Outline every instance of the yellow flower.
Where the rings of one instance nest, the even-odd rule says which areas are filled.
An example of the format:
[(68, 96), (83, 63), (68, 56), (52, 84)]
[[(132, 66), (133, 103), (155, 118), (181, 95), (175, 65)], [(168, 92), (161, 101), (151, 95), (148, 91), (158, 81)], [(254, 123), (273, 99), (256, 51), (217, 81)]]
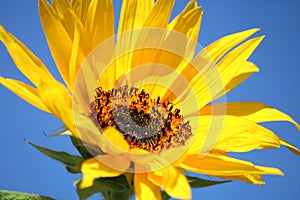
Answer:
[(169, 23), (174, 0), (159, 0), (155, 3), (151, 0), (124, 0), (119, 21), (118, 34), (115, 38), (113, 6), (111, 0), (71, 0), (70, 2), (62, 0), (53, 0), (51, 7), (46, 0), (39, 0), (39, 11), (42, 24), (52, 55), (64, 81), (65, 85), (55, 80), (44, 64), (25, 46), (2, 27), (0, 27), (0, 39), (5, 45), (17, 67), (33, 83), (34, 87), (16, 80), (0, 77), (0, 83), (31, 104), (44, 111), (54, 115), (63, 122), (70, 134), (82, 140), (95, 157), (87, 160), (82, 165), (83, 178), (81, 188), (92, 186), (95, 179), (102, 177), (112, 177), (124, 174), (128, 177), (133, 176), (134, 188), (138, 199), (161, 199), (160, 187), (174, 198), (191, 199), (190, 185), (183, 171), (190, 171), (231, 180), (237, 180), (262, 185), (262, 174), (270, 174), (283, 175), (279, 169), (256, 166), (249, 162), (228, 157), (227, 152), (245, 152), (257, 149), (279, 148), (282, 144), (299, 155), (299, 150), (283, 140), (266, 128), (262, 127), (259, 123), (273, 121), (290, 121), (300, 130), (299, 125), (287, 115), (262, 103), (254, 102), (210, 103), (226, 94), (259, 69), (247, 60), (264, 37), (247, 39), (259, 30), (253, 29), (226, 36), (210, 44), (195, 55), (198, 37), (202, 16), (202, 9), (192, 0), (182, 12)]

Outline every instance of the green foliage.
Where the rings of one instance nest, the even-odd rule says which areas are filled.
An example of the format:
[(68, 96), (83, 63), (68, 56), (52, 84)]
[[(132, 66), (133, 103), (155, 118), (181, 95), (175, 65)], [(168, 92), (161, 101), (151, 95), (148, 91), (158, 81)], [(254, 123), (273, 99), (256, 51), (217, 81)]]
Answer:
[(83, 189), (79, 188), (80, 183), (81, 182), (77, 183), (77, 191), (78, 195), (80, 198), (80, 200), (83, 200), (97, 193), (102, 193), (105, 199), (109, 199), (110, 200), (115, 199), (124, 200), (129, 198), (132, 194), (131, 188), (130, 187), (124, 175), (120, 175), (122, 176), (107, 178), (101, 178), (94, 180), (94, 185), (88, 188)]
[(81, 140), (78, 139), (72, 136), (70, 136), (70, 138), (74, 147), (76, 148), (81, 155), (85, 160), (94, 157), (91, 154), (85, 147)]
[(36, 195), (32, 194), (28, 194), (19, 192), (3, 190), (0, 190), (0, 199), (3, 200), (54, 200), (54, 199), (49, 197)]
[(171, 198), (165, 191), (161, 191), (162, 200), (169, 200)]
[(211, 186), (217, 185), (229, 182), (231, 181), (219, 181), (209, 180), (198, 178), (199, 177), (186, 176), (191, 187), (194, 188), (201, 188)]
[(69, 154), (65, 152), (62, 152), (56, 151), (39, 146), (32, 143), (28, 141), (25, 142), (27, 142), (38, 150), (42, 153), (58, 161), (63, 163), (68, 171), (71, 173), (80, 173), (81, 163), (83, 162), (83, 158), (79, 156)]

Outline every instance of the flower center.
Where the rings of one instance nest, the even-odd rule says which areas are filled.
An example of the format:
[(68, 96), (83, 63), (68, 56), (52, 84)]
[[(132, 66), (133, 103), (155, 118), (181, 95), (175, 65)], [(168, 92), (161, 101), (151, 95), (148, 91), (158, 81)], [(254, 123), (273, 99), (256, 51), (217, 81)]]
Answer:
[(184, 122), (184, 117), (180, 114), (180, 110), (176, 108), (169, 102), (161, 102), (159, 96), (155, 99), (151, 99), (149, 93), (132, 87), (124, 86), (119, 88), (107, 91), (105, 91), (100, 87), (96, 89), (95, 100), (90, 103), (91, 112), (90, 116), (94, 121), (97, 126), (103, 130), (108, 127), (115, 127), (124, 137), (131, 148), (138, 148), (153, 152), (159, 152), (166, 149), (185, 145), (186, 141), (193, 136), (189, 122), (190, 121)]

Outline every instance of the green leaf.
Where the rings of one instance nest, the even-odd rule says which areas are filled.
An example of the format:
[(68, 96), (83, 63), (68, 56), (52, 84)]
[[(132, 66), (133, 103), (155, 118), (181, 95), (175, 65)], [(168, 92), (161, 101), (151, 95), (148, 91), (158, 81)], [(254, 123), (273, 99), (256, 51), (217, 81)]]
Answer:
[(165, 191), (161, 191), (162, 200), (169, 200), (171, 198)]
[(129, 200), (132, 196), (134, 193), (133, 189), (129, 189), (131, 190), (126, 190), (122, 192), (116, 192), (110, 191), (103, 193), (104, 199), (107, 200)]
[(49, 197), (36, 195), (32, 194), (28, 194), (19, 192), (3, 190), (0, 190), (0, 199), (3, 200), (54, 200), (54, 199)]
[(68, 171), (71, 173), (80, 173), (81, 165), (83, 161), (83, 158), (79, 156), (69, 154), (65, 152), (62, 152), (56, 151), (39, 146), (32, 143), (26, 140), (26, 142), (27, 142), (38, 150), (42, 153), (58, 161), (63, 163)]
[(110, 194), (110, 192), (118, 193), (122, 193), (128, 190), (130, 190), (130, 188), (124, 175), (121, 175), (121, 176), (109, 178), (101, 178), (94, 180), (94, 185), (88, 188), (82, 189), (79, 188), (80, 181), (77, 185), (77, 193), (80, 198), (80, 200), (83, 200), (91, 196), (96, 193), (99, 193)]
[(94, 157), (91, 154), (85, 147), (81, 140), (76, 138), (72, 136), (70, 136), (70, 138), (74, 147), (75, 147), (85, 160)]
[(202, 179), (197, 177), (187, 176), (186, 176), (188, 180), (191, 187), (194, 188), (201, 188), (211, 186), (217, 185), (229, 182), (231, 181), (218, 181)]

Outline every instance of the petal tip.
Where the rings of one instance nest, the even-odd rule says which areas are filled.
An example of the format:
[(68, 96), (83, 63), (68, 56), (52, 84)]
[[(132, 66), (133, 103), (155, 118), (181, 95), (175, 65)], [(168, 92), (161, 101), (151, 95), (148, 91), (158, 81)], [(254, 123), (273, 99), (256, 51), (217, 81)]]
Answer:
[(248, 32), (250, 36), (251, 35), (252, 35), (257, 32), (261, 30), (260, 28), (254, 28), (246, 30), (243, 32)]

